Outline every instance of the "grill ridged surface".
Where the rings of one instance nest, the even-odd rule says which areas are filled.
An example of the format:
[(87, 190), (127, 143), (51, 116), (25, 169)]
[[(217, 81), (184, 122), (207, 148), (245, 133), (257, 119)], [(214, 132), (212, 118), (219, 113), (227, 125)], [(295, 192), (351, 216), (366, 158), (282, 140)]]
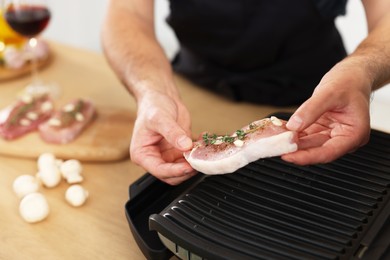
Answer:
[[(349, 259), (357, 248), (361, 239), (384, 205), (389, 200), (390, 182), (390, 136), (373, 130), (370, 144), (330, 164), (302, 167), (287, 163), (277, 158), (273, 158), (257, 161), (231, 174), (206, 177), (192, 189), (186, 192), (159, 214), (152, 217), (151, 226), (164, 236), (171, 240), (189, 238), (183, 246), (198, 255), (210, 258), (239, 259), (251, 258), (258, 259)], [(201, 245), (209, 245), (205, 250)]]

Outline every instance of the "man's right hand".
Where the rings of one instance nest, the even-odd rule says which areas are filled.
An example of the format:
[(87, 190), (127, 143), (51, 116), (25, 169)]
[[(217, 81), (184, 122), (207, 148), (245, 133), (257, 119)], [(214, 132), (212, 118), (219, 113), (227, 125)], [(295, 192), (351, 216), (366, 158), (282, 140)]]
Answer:
[(130, 152), (131, 160), (142, 167), (157, 178), (171, 185), (176, 185), (190, 178), (196, 173), (183, 157), (183, 152), (192, 149), (192, 141), (190, 137), (190, 116), (188, 111), (180, 100), (175, 100), (167, 95), (156, 91), (151, 91), (143, 95), (142, 99), (138, 101), (138, 110), (132, 137), (130, 148)]

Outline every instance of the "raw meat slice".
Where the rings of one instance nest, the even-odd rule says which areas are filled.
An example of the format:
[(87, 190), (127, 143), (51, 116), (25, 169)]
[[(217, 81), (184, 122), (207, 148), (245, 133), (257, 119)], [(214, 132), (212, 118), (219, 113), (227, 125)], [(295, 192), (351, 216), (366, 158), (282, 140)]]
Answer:
[(46, 94), (34, 95), (24, 94), (13, 104), (12, 104), (0, 111), (0, 135), (5, 139), (10, 140), (15, 139), (37, 129), (39, 125), (48, 119), (51, 115), (54, 107), (51, 98)]
[(297, 133), (288, 130), (285, 126), (286, 122), (275, 117), (271, 117), (256, 121), (246, 126), (229, 136), (221, 136), (206, 134), (203, 135), (203, 140), (195, 142), (192, 150), (184, 153), (184, 157), (195, 170), (207, 174), (222, 174), (231, 173), (248, 164), (261, 158), (277, 156), (287, 153), (293, 152), (297, 150)]
[(68, 103), (59, 110), (54, 113), (51, 118), (44, 123), (39, 126), (39, 131), (41, 138), (45, 141), (49, 143), (60, 144), (64, 144), (68, 143), (72, 141), (81, 134), (81, 133), (93, 120), (95, 118), (96, 112), (95, 108), (91, 101), (81, 99), (77, 99)]

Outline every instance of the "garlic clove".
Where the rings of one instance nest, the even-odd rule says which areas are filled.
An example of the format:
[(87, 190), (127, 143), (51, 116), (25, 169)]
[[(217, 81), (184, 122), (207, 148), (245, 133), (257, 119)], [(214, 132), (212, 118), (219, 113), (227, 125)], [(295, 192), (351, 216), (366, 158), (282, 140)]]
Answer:
[(62, 125), (62, 123), (60, 119), (56, 118), (51, 118), (48, 120), (48, 124), (51, 126), (55, 126), (58, 127)]
[(19, 206), (19, 210), (20, 214), (25, 221), (29, 223), (35, 223), (44, 220), (49, 214), (49, 206), (46, 199), (43, 194), (36, 192), (32, 192), (34, 193), (27, 194), (21, 201)]
[(28, 112), (26, 115), (26, 116), (29, 120), (33, 121), (37, 120), (39, 116), (38, 113), (34, 112)]
[(65, 112), (71, 112), (75, 110), (75, 104), (71, 103), (70, 103), (66, 105), (65, 105), (62, 110)]
[(238, 139), (234, 141), (234, 145), (237, 147), (242, 147), (244, 145), (244, 141), (239, 139)]
[(24, 94), (24, 95), (20, 97), (22, 98), (20, 98), (22, 102), (24, 102), (26, 104), (31, 104), (33, 100), (33, 97), (32, 96), (28, 94)]
[(84, 115), (81, 113), (76, 113), (75, 118), (77, 121), (81, 122), (85, 120)]
[(31, 125), (31, 120), (30, 120), (26, 118), (22, 118), (19, 122), (20, 125), (23, 126), (27, 126)]
[(281, 126), (283, 125), (282, 121), (278, 118), (274, 116), (271, 116), (270, 121), (271, 119), (272, 124), (274, 124), (276, 126)]
[(84, 189), (81, 185), (77, 184), (73, 184), (75, 185), (71, 185), (66, 191), (65, 194), (65, 198), (67, 202), (71, 205), (75, 207), (78, 207), (84, 204), (86, 201), (89, 195), (88, 191)]
[(44, 112), (48, 112), (52, 110), (53, 110), (54, 107), (53, 106), (52, 102), (48, 101), (44, 102), (41, 106), (41, 111)]
[(40, 184), (39, 180), (35, 177), (31, 175), (21, 175), (16, 178), (13, 183), (13, 190), (15, 193), (19, 198), (23, 198), (27, 194), (35, 192), (39, 190)]

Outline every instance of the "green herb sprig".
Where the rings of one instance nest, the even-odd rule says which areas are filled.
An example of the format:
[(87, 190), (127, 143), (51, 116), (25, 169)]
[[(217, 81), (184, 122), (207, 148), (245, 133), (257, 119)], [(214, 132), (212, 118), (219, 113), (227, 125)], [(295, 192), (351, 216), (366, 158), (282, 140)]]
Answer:
[(81, 100), (79, 100), (76, 104), (74, 110), (70, 111), (61, 111), (60, 119), (61, 123), (61, 127), (65, 127), (71, 125), (76, 119), (76, 117), (77, 113), (81, 113), (84, 107), (84, 102)]
[(254, 123), (250, 123), (252, 124), (249, 124), (249, 130), (245, 131), (241, 129), (236, 131), (235, 135), (231, 136), (227, 135), (222, 136), (218, 136), (215, 134), (211, 134), (207, 133), (203, 134), (202, 138), (205, 144), (208, 145), (216, 144), (219, 141), (223, 143), (229, 143), (227, 144), (233, 143), (237, 140), (244, 140), (246, 136), (250, 133), (257, 131), (259, 129), (264, 127), (264, 123), (259, 125)]
[(226, 135), (222, 136), (218, 136), (215, 134), (204, 133), (202, 137), (205, 144), (208, 145), (216, 144), (218, 142), (216, 141), (221, 141), (223, 143), (234, 143), (234, 141), (239, 140), (243, 140), (247, 134), (245, 131), (240, 129), (235, 132), (236, 135), (234, 136), (230, 136)]
[(15, 113), (9, 121), (9, 126), (14, 125), (18, 123), (20, 119), (24, 117), (27, 111), (28, 111), (33, 107), (34, 107), (36, 102), (34, 101), (30, 102), (32, 103), (28, 103), (21, 106), (17, 108), (17, 109)]

